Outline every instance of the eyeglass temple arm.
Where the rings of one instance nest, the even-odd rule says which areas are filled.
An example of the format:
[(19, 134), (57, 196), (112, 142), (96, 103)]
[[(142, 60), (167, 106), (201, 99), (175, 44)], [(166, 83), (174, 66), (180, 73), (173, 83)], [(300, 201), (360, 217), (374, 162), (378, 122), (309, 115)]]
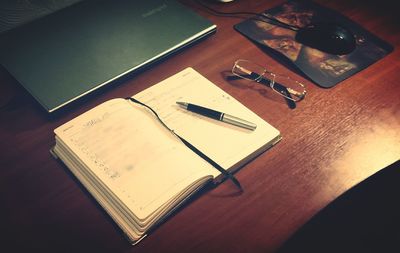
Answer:
[[(235, 66), (247, 75), (242, 75), (245, 77), (250, 79), (254, 79), (256, 81), (264, 84), (269, 86), (270, 80), (269, 80), (261, 75), (260, 75), (249, 70), (239, 65)], [(286, 91), (292, 95), (297, 96), (295, 97), (303, 98), (304, 96), (304, 94), (295, 90), (284, 86), (276, 82), (274, 82), (274, 86), (280, 91)]]
[[(242, 76), (252, 79), (253, 79), (258, 82), (267, 81), (269, 82), (267, 83), (263, 83), (269, 85), (270, 80), (269, 80), (263, 76), (253, 72), (239, 65), (237, 65), (235, 66), (246, 74)], [(299, 98), (303, 98), (304, 97), (304, 93), (296, 91), (296, 90), (286, 87), (280, 83), (274, 82), (274, 86), (277, 87), (277, 90), (285, 90), (291, 94)]]
[[(274, 85), (275, 89), (279, 91), (285, 95), (288, 95), (289, 92), (289, 98), (291, 94), (301, 99), (303, 98), (305, 94), (301, 92), (295, 90), (289, 87), (287, 87), (277, 82), (273, 82), (273, 87)], [(261, 82), (267, 85), (270, 85), (270, 80), (262, 76), (259, 80), (256, 81)]]
[(244, 73), (250, 77), (254, 75), (255, 75), (255, 73), (243, 67), (238, 64), (236, 64), (236, 68), (237, 68)]
[(293, 95), (301, 99), (304, 98), (305, 94), (304, 92), (299, 92), (293, 89), (289, 88), (287, 88), (288, 92)]
[[(287, 88), (279, 84), (277, 86), (275, 83), (275, 88), (281, 93), (286, 96), (284, 96), (284, 97), (289, 107), (289, 108), (293, 109), (296, 108), (296, 105), (294, 101), (288, 98), (291, 98), (291, 94), (289, 92)], [(225, 77), (229, 80), (233, 80), (242, 79), (242, 77), (235, 75), (232, 75)], [(267, 84), (267, 81), (264, 77), (264, 80), (260, 80), (260, 84), (261, 83), (270, 88), (269, 82), (269, 80)], [(244, 74), (244, 77), (252, 78), (249, 76), (245, 76)]]

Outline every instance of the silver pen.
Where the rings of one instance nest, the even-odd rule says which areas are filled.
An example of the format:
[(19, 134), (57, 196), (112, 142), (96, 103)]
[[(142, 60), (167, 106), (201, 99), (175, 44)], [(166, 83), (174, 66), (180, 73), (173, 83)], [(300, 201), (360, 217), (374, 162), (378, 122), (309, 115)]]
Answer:
[(207, 108), (197, 105), (185, 102), (175, 102), (182, 107), (187, 110), (204, 116), (224, 122), (240, 127), (245, 128), (251, 130), (255, 130), (257, 126), (253, 123), (237, 117)]

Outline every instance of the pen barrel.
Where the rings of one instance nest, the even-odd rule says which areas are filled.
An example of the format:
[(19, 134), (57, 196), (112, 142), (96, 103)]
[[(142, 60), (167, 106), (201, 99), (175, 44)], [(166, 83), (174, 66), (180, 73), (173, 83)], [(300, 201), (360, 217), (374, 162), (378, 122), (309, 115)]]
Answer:
[(204, 116), (212, 118), (218, 120), (222, 120), (222, 118), (224, 114), (220, 112), (207, 108), (192, 104), (188, 104), (187, 106), (187, 110), (197, 113)]
[(253, 123), (245, 120), (228, 114), (224, 114), (221, 120), (224, 122), (234, 125), (251, 130), (255, 130), (257, 126)]

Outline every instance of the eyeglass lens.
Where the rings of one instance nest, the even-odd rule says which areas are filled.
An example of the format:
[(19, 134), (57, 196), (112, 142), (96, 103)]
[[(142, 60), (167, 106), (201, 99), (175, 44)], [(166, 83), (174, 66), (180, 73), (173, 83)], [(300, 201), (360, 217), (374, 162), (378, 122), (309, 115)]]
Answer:
[[(263, 67), (250, 61), (246, 60), (239, 60), (236, 61), (232, 70), (233, 74), (245, 79), (262, 83), (270, 86), (274, 91), (288, 99), (294, 101), (298, 101), (304, 98), (306, 92), (303, 85), (297, 81), (292, 79), (288, 76), (280, 75), (269, 72)], [(291, 97), (288, 93), (292, 95)]]

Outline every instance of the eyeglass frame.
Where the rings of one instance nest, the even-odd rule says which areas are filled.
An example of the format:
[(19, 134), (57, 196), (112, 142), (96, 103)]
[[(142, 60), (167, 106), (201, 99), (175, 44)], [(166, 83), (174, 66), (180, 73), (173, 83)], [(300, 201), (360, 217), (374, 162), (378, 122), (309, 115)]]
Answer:
[[(273, 91), (286, 98), (294, 102), (298, 102), (302, 100), (305, 96), (307, 92), (304, 84), (287, 76), (273, 73), (269, 71), (264, 67), (249, 60), (241, 59), (235, 60), (235, 62), (231, 70), (232, 74), (240, 78), (259, 83), (264, 85), (268, 85)], [(297, 91), (291, 88), (284, 86), (284, 85), (269, 79), (265, 77), (266, 73), (270, 74), (274, 79), (278, 76), (293, 80), (293, 81), (301, 86), (303, 90), (302, 92)], [(241, 61), (248, 62), (257, 66), (261, 69), (264, 71), (260, 74), (244, 68), (237, 64)], [(249, 78), (234, 72), (235, 67), (236, 67), (245, 73), (250, 76), (254, 75), (258, 76), (255, 78)], [(289, 95), (293, 95), (299, 99), (294, 99)]]

